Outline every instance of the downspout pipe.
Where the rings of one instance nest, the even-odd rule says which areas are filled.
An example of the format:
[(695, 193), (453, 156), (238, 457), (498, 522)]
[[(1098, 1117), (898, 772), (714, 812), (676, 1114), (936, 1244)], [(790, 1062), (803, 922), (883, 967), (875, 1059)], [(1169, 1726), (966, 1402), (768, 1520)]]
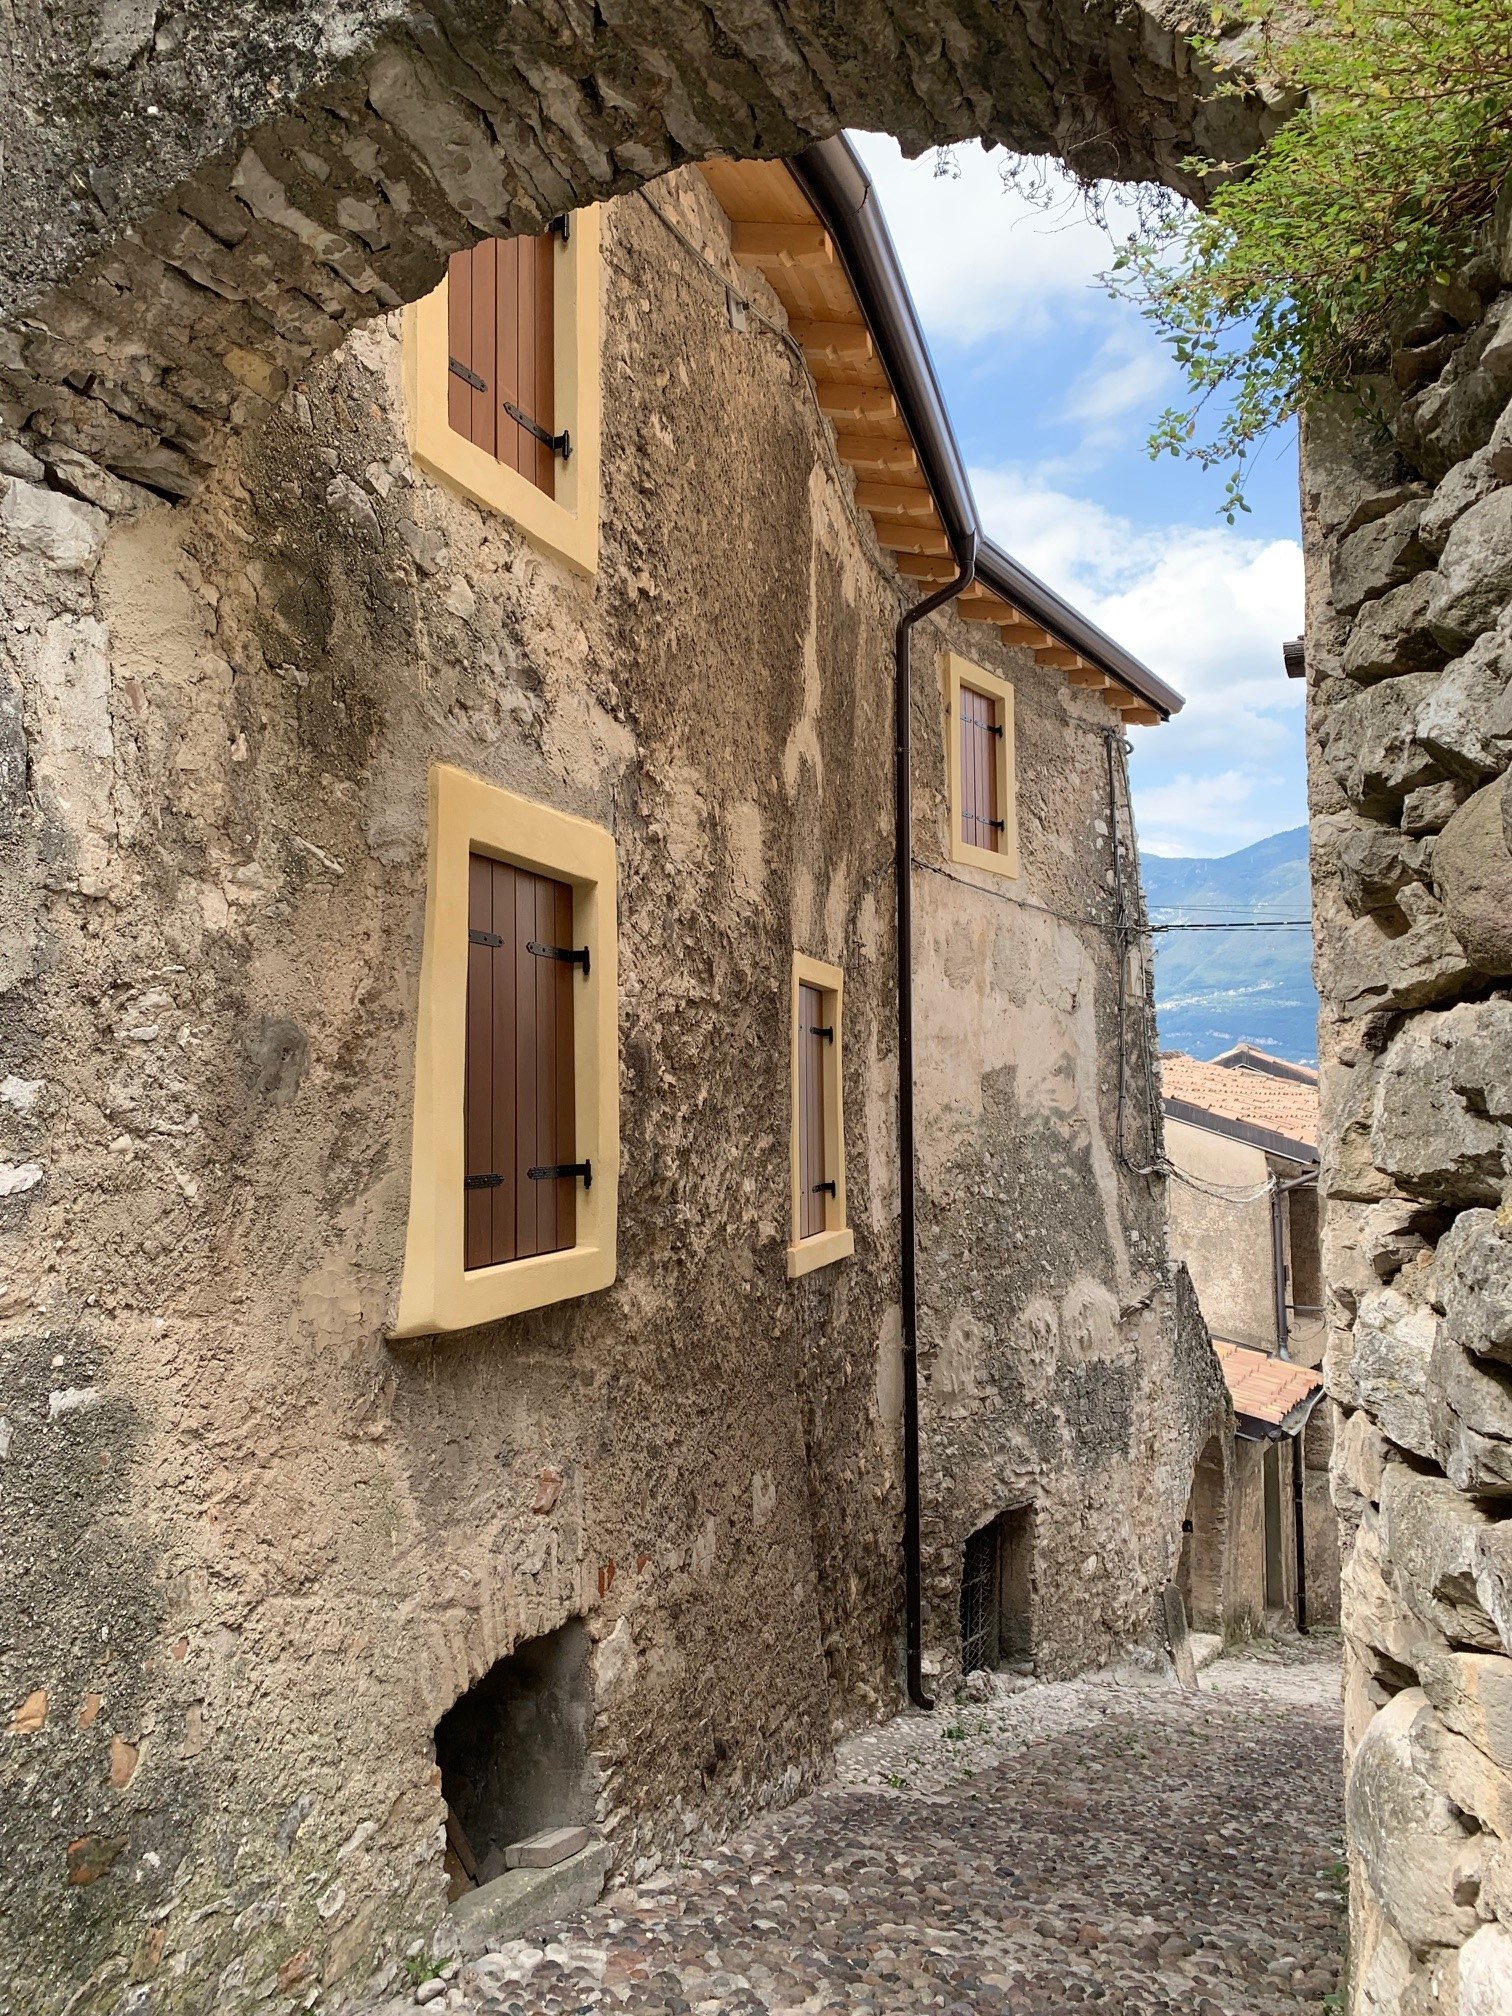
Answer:
[(1270, 1194), (1273, 1294), (1277, 1355), (1284, 1360), (1289, 1358), (1288, 1296), (1285, 1237), (1286, 1186), (1273, 1177)]
[(901, 1308), (904, 1452), (904, 1517), (903, 1521), (907, 1686), (910, 1703), (922, 1710), (932, 1709), (935, 1701), (924, 1692), (922, 1665), (922, 1586), (916, 1223), (916, 1155), (913, 1044), (911, 689), (911, 637), (914, 626), (964, 592), (975, 579), (979, 536), (974, 529), (968, 531), (957, 554), (960, 571), (954, 580), (903, 613), (895, 632), (895, 874), (897, 913), (897, 1018), (900, 1198)]

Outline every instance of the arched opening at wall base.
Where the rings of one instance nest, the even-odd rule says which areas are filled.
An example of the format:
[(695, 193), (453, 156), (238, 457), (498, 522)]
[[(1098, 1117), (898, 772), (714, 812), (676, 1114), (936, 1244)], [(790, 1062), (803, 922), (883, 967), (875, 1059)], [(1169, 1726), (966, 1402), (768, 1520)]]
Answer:
[(1224, 1566), (1229, 1521), (1222, 1438), (1214, 1434), (1205, 1444), (1195, 1467), (1182, 1532), (1182, 1543), (1176, 1579), (1192, 1628), (1218, 1633), (1224, 1629)]

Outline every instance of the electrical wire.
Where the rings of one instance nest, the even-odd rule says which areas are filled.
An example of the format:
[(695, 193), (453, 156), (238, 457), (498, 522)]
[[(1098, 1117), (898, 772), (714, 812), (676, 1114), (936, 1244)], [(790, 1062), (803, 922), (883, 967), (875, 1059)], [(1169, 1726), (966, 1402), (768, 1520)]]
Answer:
[(1302, 928), (1311, 928), (1312, 919), (1292, 919), (1219, 922), (1181, 922), (1147, 927), (1151, 935), (1160, 935), (1182, 931), (1202, 932), (1244, 930), (1260, 930)]

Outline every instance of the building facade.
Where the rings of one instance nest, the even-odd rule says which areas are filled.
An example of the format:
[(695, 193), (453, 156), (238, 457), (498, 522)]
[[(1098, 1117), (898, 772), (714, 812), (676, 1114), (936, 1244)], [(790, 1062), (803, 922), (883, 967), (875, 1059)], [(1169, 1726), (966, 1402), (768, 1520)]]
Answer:
[(1181, 1587), (1198, 1628), (1243, 1634), (1272, 1621), (1301, 1627), (1338, 1623), (1340, 1558), (1328, 1480), (1334, 1416), (1321, 1391), (1325, 1337), (1317, 1188), (1317, 1072), (1241, 1045), (1210, 1062), (1171, 1052), (1161, 1058), (1166, 1148), (1174, 1172), (1170, 1190), (1170, 1246), (1189, 1271), (1222, 1366), (1235, 1418), (1231, 1446), (1221, 1437), (1202, 1453), (1187, 1522)]
[(1140, 912), (1122, 734), (1175, 698), (1004, 557), (984, 548), (973, 587), (913, 631), (911, 826), (917, 1257), (917, 1644), (906, 1627), (910, 1374), (902, 1278), (894, 703), (900, 613), (960, 569), (926, 359), (841, 256), (843, 151), (809, 168), (690, 172), (526, 241), (458, 255), (442, 292), (369, 322), (227, 438), (193, 498), (171, 505), (89, 458), (54, 415), (0, 449), (12, 736), (4, 1106), (7, 1547), (19, 1625), (7, 1640), (6, 1989), (40, 2011), (291, 2007), (356, 1986), (533, 1825), (585, 1821), (624, 1870), (641, 1872), (814, 1780), (838, 1731), (898, 1708), (913, 1654), (928, 1689), (1004, 1660), (1059, 1676), (1149, 1640), (1213, 1392), (1201, 1325), (1180, 1322), (1165, 1250), (1157, 1113), (1119, 1134), (1116, 1060), (1147, 1073), (1149, 991), (1118, 971)]

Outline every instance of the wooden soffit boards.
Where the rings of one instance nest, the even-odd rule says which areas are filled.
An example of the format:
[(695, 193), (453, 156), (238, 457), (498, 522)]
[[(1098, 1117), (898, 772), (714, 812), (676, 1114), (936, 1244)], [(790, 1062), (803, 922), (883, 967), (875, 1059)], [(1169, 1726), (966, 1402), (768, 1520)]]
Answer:
[[(802, 349), (817, 388), (819, 405), (835, 427), (837, 452), (856, 477), (856, 499), (903, 576), (927, 585), (943, 585), (956, 573), (950, 544), (870, 330), (830, 237), (785, 166), (781, 162), (713, 160), (699, 169), (731, 224), (732, 249), (739, 262), (760, 271), (785, 308), (791, 333)], [(1065, 642), (983, 587), (962, 595), (956, 610), (966, 621), (994, 624), (1005, 644), (1029, 648), (1038, 664), (1064, 672), (1069, 683), (1095, 690), (1124, 723), (1152, 723), (1161, 718), (1147, 702), (1123, 688)]]

